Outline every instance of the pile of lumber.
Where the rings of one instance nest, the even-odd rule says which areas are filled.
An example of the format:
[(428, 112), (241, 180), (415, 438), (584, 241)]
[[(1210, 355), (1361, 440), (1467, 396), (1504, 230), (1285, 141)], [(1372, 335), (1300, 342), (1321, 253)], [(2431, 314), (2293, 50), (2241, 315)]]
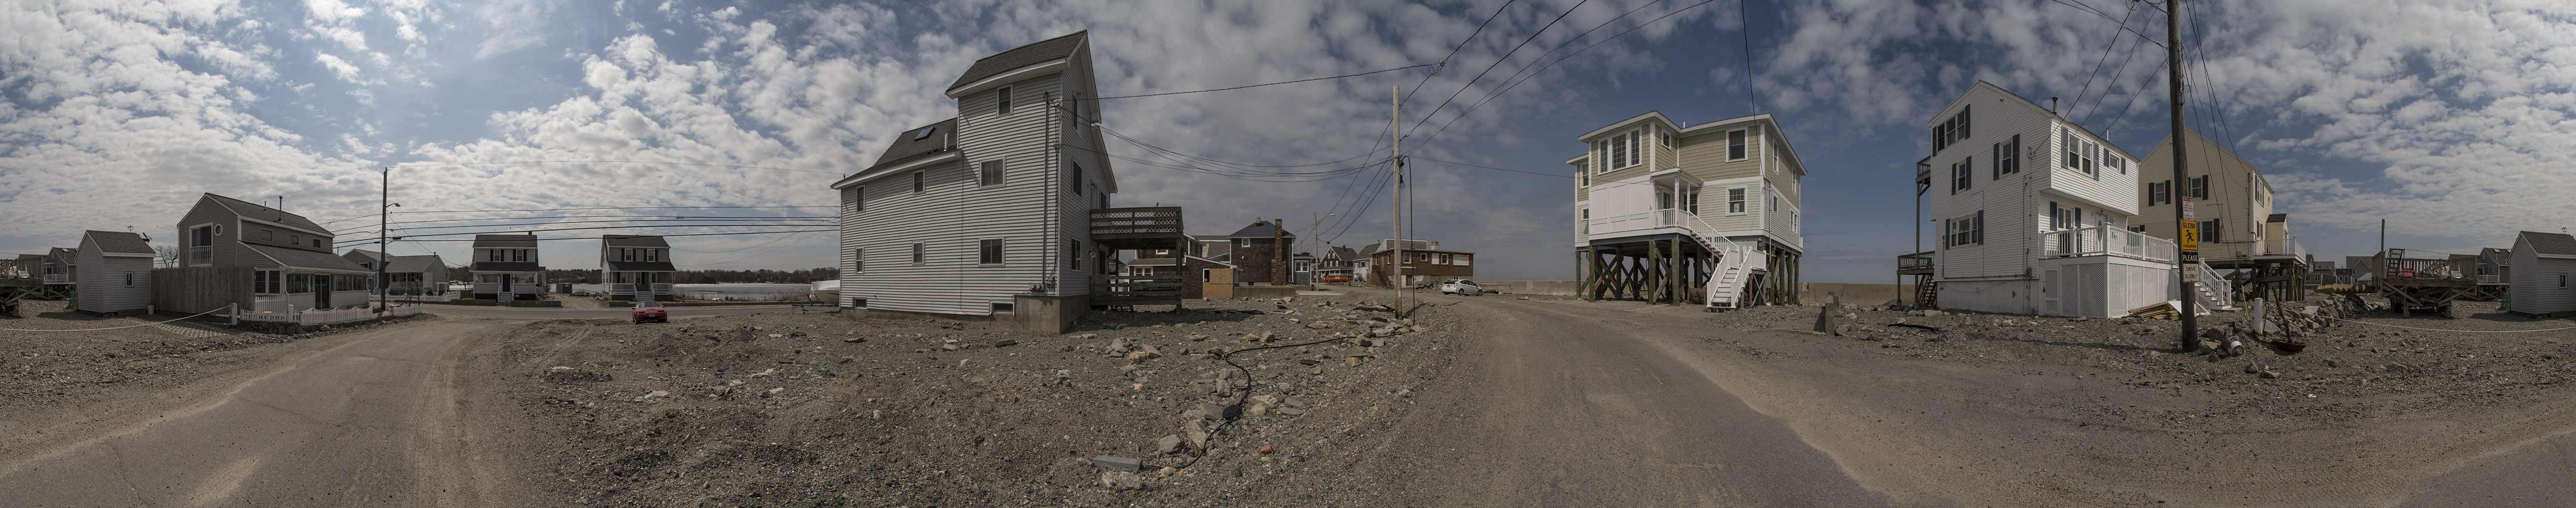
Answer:
[[(2170, 300), (2129, 310), (2127, 317), (2152, 319), (2179, 320), (2181, 316), (2180, 311), (2182, 305), (2179, 300)], [(2206, 307), (2197, 306), (2200, 315), (2208, 315)]]

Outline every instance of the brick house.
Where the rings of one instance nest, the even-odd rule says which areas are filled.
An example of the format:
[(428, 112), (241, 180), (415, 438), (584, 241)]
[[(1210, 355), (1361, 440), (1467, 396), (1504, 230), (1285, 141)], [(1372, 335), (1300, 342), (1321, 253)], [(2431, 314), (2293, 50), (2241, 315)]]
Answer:
[[(1421, 285), (1452, 279), (1473, 279), (1472, 259), (1476, 255), (1471, 252), (1440, 250), (1425, 250), (1405, 249), (1403, 253), (1405, 260), (1402, 274), (1407, 285)], [(1391, 280), (1394, 252), (1391, 248), (1375, 251), (1370, 266), (1372, 280), (1383, 281)]]
[(1237, 282), (1251, 284), (1286, 285), (1290, 283), (1291, 258), (1289, 248), (1295, 238), (1276, 222), (1257, 218), (1256, 222), (1228, 235), (1231, 263), (1241, 269)]

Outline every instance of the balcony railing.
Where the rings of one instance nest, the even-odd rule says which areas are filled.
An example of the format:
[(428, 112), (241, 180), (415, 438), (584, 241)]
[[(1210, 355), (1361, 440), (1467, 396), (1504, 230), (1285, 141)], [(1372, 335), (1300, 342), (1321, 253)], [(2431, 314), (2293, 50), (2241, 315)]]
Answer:
[(2287, 256), (2301, 259), (2305, 259), (2306, 253), (2303, 245), (2294, 236), (2283, 239), (2264, 239), (2257, 242), (2257, 255), (2264, 256)]
[[(2373, 260), (2379, 267), (2375, 274), (2379, 280), (2407, 279), (2412, 280), (2475, 280), (2476, 257), (2434, 259), (2412, 258), (2388, 258), (2384, 254)], [(2414, 251), (2420, 253), (2430, 251)]]
[(2496, 274), (2481, 274), (2477, 276), (2477, 282), (2480, 284), (2490, 285), (2497, 284), (2502, 284), (2500, 276)]
[(1670, 208), (1591, 219), (1588, 234), (1596, 236), (1610, 235), (1621, 232), (1664, 227), (1678, 227), (1686, 229), (1693, 229), (1703, 222), (1687, 210), (1676, 208)]
[(195, 263), (212, 263), (212, 246), (198, 246), (190, 248), (190, 262)]
[(2107, 225), (2058, 231), (2044, 235), (2044, 257), (2068, 257), (2102, 255), (2112, 255), (2150, 261), (2170, 262), (2176, 247), (2174, 242)]
[(1934, 270), (1934, 252), (1929, 251), (1898, 256), (1898, 268), (1899, 272), (1927, 271)]
[(45, 284), (67, 284), (71, 283), (71, 276), (68, 274), (44, 274), (43, 279)]
[(608, 285), (608, 293), (612, 295), (625, 295), (649, 292), (653, 294), (672, 294), (672, 284), (666, 283), (613, 283)]

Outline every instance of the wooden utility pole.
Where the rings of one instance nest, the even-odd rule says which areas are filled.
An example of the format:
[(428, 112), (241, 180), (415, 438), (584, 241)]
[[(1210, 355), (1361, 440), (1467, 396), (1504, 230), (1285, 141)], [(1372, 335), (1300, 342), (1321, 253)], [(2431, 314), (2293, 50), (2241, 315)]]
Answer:
[(1403, 200), (1403, 160), (1401, 156), (1401, 98), (1400, 85), (1391, 86), (1391, 102), (1392, 108), (1390, 133), (1392, 140), (1391, 170), (1394, 189), (1393, 197), (1394, 203), (1392, 253), (1389, 285), (1394, 289), (1395, 315), (1400, 317), (1405, 314), (1402, 296), (1404, 281), (1402, 273), (1404, 265), (1402, 222)]
[(376, 274), (371, 282), (375, 287), (379, 302), (377, 310), (381, 313), (389, 310), (389, 287), (386, 278), (390, 255), (387, 249), (389, 233), (387, 216), (391, 205), (389, 201), (389, 187), (390, 167), (383, 169), (380, 191), (380, 210), (379, 247), (374, 266)]
[(2180, 351), (2194, 352), (2199, 344), (2196, 315), (2198, 304), (2193, 278), (2188, 276), (2198, 265), (2196, 224), (2186, 224), (2191, 220), (2185, 214), (2185, 200), (2195, 198), (2185, 195), (2190, 187), (2184, 147), (2186, 143), (2184, 109), (2185, 87), (2179, 33), (2180, 17), (2179, 0), (2168, 0), (2165, 5), (2168, 12), (2167, 42), (2169, 71), (2168, 76), (2171, 129), (2170, 135), (2174, 174), (2171, 192), (2177, 195), (2175, 210), (2178, 230), (2176, 280), (2181, 302), (2180, 316), (2181, 324)]

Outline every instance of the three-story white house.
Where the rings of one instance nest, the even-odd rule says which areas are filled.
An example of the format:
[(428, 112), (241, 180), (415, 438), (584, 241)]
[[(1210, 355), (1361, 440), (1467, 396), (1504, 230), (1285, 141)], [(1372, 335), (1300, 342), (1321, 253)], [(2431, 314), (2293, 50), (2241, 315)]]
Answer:
[(2137, 159), (2083, 127), (1994, 84), (1979, 81), (1927, 121), (1933, 152), (1917, 166), (1916, 181), (1931, 184), (1925, 204), (1931, 229), (1939, 233), (1932, 266), (1939, 307), (1988, 312), (2071, 316), (2106, 317), (2171, 298), (2174, 243), (2131, 231), (2141, 202)]
[[(841, 195), (841, 303), (852, 316), (915, 316), (980, 319), (1014, 318), (1035, 329), (1060, 329), (1092, 303), (1094, 280), (1112, 251), (1093, 241), (1093, 210), (1109, 208), (1109, 195), (1118, 190), (1096, 123), (1101, 122), (1086, 32), (1077, 32), (981, 58), (944, 91), (955, 102), (956, 117), (901, 131), (873, 164), (832, 184)], [(1179, 247), (1186, 238), (1175, 236), (1165, 248)]]

